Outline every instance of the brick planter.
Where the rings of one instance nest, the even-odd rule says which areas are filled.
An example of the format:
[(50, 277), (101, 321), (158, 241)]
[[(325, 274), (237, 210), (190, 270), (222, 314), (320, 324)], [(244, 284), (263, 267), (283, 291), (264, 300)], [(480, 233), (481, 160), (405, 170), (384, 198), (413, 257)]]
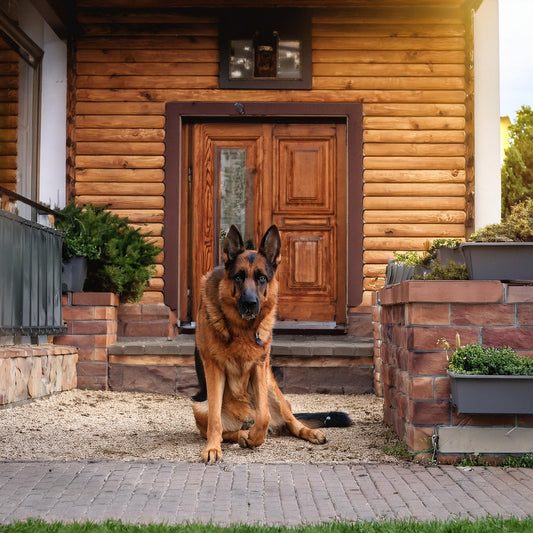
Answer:
[(78, 387), (105, 391), (108, 387), (108, 347), (117, 340), (117, 321), (118, 297), (111, 293), (99, 293), (83, 292), (81, 293), (68, 293), (63, 296), (63, 317), (67, 325), (67, 334), (54, 337), (54, 344), (78, 346), (79, 356), (77, 367), (78, 379)]
[(431, 449), (431, 437), (435, 434), (439, 439), (439, 448), (443, 456), (464, 453), (518, 453), (530, 451), (533, 440), (533, 415), (459, 414), (452, 404), (450, 397), (450, 380), (446, 373), (448, 364), (446, 350), (436, 342), (445, 337), (453, 347), (458, 333), (462, 344), (475, 343), (496, 346), (509, 345), (523, 355), (533, 356), (533, 286), (517, 286), (494, 281), (408, 281), (380, 290), (374, 306), (375, 369), (374, 378), (376, 392), (384, 396), (384, 419), (414, 452)]

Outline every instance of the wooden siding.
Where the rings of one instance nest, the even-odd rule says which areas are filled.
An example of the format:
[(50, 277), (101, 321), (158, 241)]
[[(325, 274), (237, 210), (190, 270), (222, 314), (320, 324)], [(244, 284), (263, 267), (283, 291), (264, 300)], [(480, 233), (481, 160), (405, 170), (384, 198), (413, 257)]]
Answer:
[(10, 48), (6, 42), (0, 36), (0, 185), (11, 190), (16, 190), (17, 156), (17, 133), (18, 111), (18, 86), (19, 64), (18, 54)]
[[(312, 32), (312, 91), (218, 90), (218, 18), (213, 14), (168, 9), (105, 9), (106, 5), (146, 7), (142, 2), (132, 2), (81, 0), (78, 4), (83, 36), (76, 42), (75, 114), (71, 130), (77, 153), (72, 178), (78, 203), (109, 204), (115, 213), (127, 215), (136, 226), (149, 229), (159, 245), (163, 242), (164, 112), (167, 101), (245, 101), (364, 102), (364, 304), (369, 306), (371, 292), (382, 287), (386, 264), (394, 250), (423, 249), (433, 237), (464, 237), (466, 200), (465, 133), (466, 128), (465, 17), (462, 8), (401, 9), (398, 2), (385, 2), (382, 9), (364, 7), (352, 10), (314, 10)], [(162, 262), (143, 300), (147, 302), (162, 302)]]

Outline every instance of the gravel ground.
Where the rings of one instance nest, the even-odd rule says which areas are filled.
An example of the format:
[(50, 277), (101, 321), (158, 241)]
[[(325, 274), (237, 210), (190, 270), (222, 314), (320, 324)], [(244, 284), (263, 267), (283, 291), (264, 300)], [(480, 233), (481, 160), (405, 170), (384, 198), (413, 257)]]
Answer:
[[(72, 390), (27, 404), (0, 410), (0, 460), (22, 460), (163, 459), (175, 461), (197, 461), (205, 443), (195, 425), (190, 398), (183, 396), (167, 396), (153, 394)], [(400, 462), (396, 458), (383, 452), (382, 447), (393, 447), (398, 440), (382, 421), (382, 400), (372, 395), (310, 395), (286, 395), (296, 412), (305, 412), (339, 410), (348, 412), (355, 424), (348, 428), (328, 428), (324, 430), (328, 439), (325, 445), (315, 445), (289, 436), (269, 437), (262, 446), (254, 450), (242, 449), (236, 444), (223, 444), (223, 461), (235, 463), (271, 463), (294, 462), (317, 463), (344, 462)]]

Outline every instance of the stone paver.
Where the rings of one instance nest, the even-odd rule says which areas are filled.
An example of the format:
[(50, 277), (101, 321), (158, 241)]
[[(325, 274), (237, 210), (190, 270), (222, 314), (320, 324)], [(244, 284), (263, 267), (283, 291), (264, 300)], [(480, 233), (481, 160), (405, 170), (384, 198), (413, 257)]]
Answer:
[(259, 464), (239, 465), (222, 463), (210, 466), (197, 463), (157, 461), (85, 461), (81, 462), (0, 462), (0, 524), (37, 517), (47, 521), (102, 521), (114, 519), (129, 523), (161, 523), (210, 522), (226, 525), (234, 523), (252, 523), (290, 526), (320, 522), (393, 519), (446, 520), (452, 518), (473, 518), (486, 516), (519, 517), (533, 516), (533, 469), (507, 469), (495, 467), (461, 468), (447, 465), (426, 467), (412, 464)]

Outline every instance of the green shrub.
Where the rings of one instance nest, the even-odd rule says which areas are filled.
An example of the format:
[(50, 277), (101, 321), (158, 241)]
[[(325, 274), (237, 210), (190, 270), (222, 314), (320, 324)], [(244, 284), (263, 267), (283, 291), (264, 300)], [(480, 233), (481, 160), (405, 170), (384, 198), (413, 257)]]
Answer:
[(96, 207), (90, 204), (80, 208), (72, 202), (59, 212), (63, 215), (56, 220), (56, 228), (66, 233), (63, 245), (63, 258), (67, 260), (75, 256), (85, 256), (88, 261), (88, 271), (84, 289), (88, 291), (103, 292), (112, 292), (118, 295), (121, 301), (136, 301), (140, 299), (148, 282), (154, 272), (154, 259), (161, 250), (152, 243), (148, 242), (140, 231), (129, 226), (127, 219), (107, 212), (104, 207)]
[(469, 344), (458, 348), (449, 359), (449, 370), (454, 373), (459, 374), (484, 375), (533, 375), (533, 359), (526, 356), (521, 356), (515, 351), (509, 347), (484, 347), (478, 344)]
[(470, 236), (469, 241), (476, 242), (529, 242), (533, 241), (533, 199), (529, 198), (524, 201), (512, 206), (509, 214), (498, 224), (492, 224), (481, 228), (475, 232)]
[(467, 268), (464, 264), (460, 264), (450, 261), (448, 265), (445, 266), (437, 260), (432, 262), (432, 267), (430, 272), (424, 275), (419, 277), (415, 275), (414, 279), (433, 280), (469, 280)]

